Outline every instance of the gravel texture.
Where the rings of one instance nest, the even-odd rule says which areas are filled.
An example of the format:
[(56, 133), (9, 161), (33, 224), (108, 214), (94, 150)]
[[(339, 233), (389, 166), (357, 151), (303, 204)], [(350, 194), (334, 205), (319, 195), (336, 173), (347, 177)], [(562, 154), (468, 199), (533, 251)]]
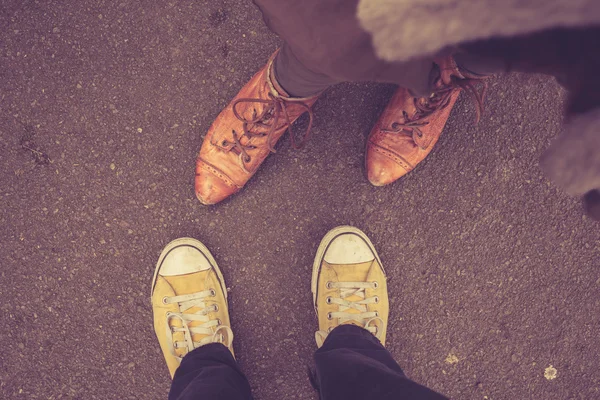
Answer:
[(286, 138), (242, 192), (214, 208), (200, 205), (193, 192), (195, 158), (205, 132), (222, 107), (266, 60), (280, 42), (263, 24), (259, 13), (249, 0), (63, 1), (4, 0), (0, 6), (0, 341), (0, 399), (165, 399), (171, 382), (154, 334), (149, 298), (152, 273), (161, 248), (174, 238), (188, 235), (202, 240), (214, 253), (229, 286), (236, 353), (258, 399), (316, 399), (305, 371), (312, 361), (316, 324), (309, 291), (312, 259), (322, 235), (339, 224), (352, 224), (364, 230), (375, 243), (390, 278), (391, 316), (387, 346), (410, 377), (456, 399), (600, 399), (600, 226), (583, 215), (580, 200), (566, 196), (542, 176), (537, 158), (560, 131), (563, 92), (554, 81), (541, 76), (507, 75), (491, 80), (486, 112), (478, 126), (473, 124), (473, 105), (461, 98), (435, 151), (412, 173), (389, 187), (373, 188), (363, 176), (364, 139), (395, 88), (386, 85), (346, 84), (333, 87), (316, 105), (313, 139), (304, 150), (294, 151)]

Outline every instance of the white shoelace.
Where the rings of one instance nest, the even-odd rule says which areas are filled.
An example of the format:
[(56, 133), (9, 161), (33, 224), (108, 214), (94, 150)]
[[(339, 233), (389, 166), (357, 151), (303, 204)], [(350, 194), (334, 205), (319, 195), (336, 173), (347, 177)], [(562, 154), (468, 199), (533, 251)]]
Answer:
[[(338, 326), (349, 322), (362, 327), (372, 333), (380, 340), (382, 330), (377, 327), (383, 325), (383, 321), (379, 316), (378, 312), (367, 310), (367, 304), (375, 304), (379, 302), (378, 296), (366, 297), (366, 289), (377, 289), (379, 283), (375, 282), (327, 282), (327, 288), (340, 288), (340, 297), (329, 297), (325, 300), (330, 304), (335, 304), (339, 305), (339, 311), (328, 313), (328, 319), (338, 318)], [(317, 331), (315, 336), (320, 347), (329, 333), (330, 332), (321, 331)], [(346, 298), (356, 296), (361, 299), (357, 301), (350, 301)], [(356, 313), (348, 312), (348, 310), (355, 310), (360, 312)]]
[[(181, 358), (174, 351), (179, 348), (186, 348), (189, 352), (200, 346), (211, 343), (221, 343), (230, 348), (233, 338), (233, 333), (229, 326), (222, 325), (220, 320), (216, 319), (209, 319), (208, 313), (218, 311), (218, 307), (216, 304), (208, 305), (204, 299), (215, 296), (215, 291), (212, 289), (200, 292), (184, 295), (169, 297), (165, 297), (162, 301), (166, 304), (172, 304), (177, 303), (179, 308), (179, 312), (167, 312), (167, 336), (172, 344), (171, 353), (180, 360)], [(173, 334), (181, 331), (184, 335), (184, 341), (173, 341)], [(182, 327), (170, 327), (170, 323), (172, 319), (178, 319), (182, 322)], [(194, 342), (192, 338), (194, 334), (206, 335), (200, 341)], [(184, 313), (195, 306), (201, 309), (193, 314)], [(188, 323), (193, 321), (199, 321), (204, 323), (197, 326), (189, 327)]]

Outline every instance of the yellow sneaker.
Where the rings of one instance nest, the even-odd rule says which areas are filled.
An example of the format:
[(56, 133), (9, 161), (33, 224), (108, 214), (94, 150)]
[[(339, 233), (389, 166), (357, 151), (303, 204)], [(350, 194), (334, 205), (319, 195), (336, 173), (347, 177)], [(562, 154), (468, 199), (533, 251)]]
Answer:
[(232, 352), (233, 333), (230, 327), (226, 288), (222, 274), (209, 250), (200, 241), (190, 238), (181, 238), (173, 241), (167, 245), (160, 255), (153, 278), (151, 298), (153, 310), (155, 331), (172, 378), (182, 359), (187, 353), (203, 345), (211, 343), (222, 343)]
[(371, 332), (385, 345), (386, 332), (389, 308), (386, 277), (381, 262), (373, 245), (366, 235), (358, 229), (350, 226), (340, 226), (328, 232), (321, 242), (313, 266), (312, 285), (313, 300), (319, 323), (319, 330), (315, 335), (318, 347), (322, 346), (329, 333), (339, 325), (350, 324), (359, 326)]

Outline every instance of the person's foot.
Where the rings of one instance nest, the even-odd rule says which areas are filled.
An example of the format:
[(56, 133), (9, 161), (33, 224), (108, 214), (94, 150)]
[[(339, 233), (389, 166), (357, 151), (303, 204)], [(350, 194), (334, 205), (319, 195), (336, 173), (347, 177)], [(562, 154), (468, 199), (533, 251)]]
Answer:
[(262, 69), (245, 85), (231, 102), (217, 117), (210, 128), (203, 142), (196, 164), (195, 191), (198, 199), (205, 205), (216, 204), (240, 190), (253, 175), (264, 160), (271, 152), (275, 152), (274, 147), (279, 138), (287, 131), (298, 117), (307, 111), (311, 117), (302, 143), (296, 145), (294, 134), (290, 132), (293, 146), (299, 148), (308, 137), (312, 123), (312, 114), (311, 107), (320, 95), (307, 98), (293, 98), (288, 95), (275, 79), (273, 68), (276, 52)]
[(409, 172), (430, 153), (440, 136), (452, 109), (461, 91), (465, 90), (474, 97), (477, 109), (477, 121), (483, 109), (483, 101), (485, 93), (485, 81), (480, 94), (473, 85), (486, 77), (472, 74), (459, 69), (451, 56), (439, 61), (440, 76), (435, 82), (435, 90), (430, 97), (414, 98), (406, 88), (398, 88), (370, 133), (367, 142), (365, 164), (368, 180), (375, 186), (382, 186), (392, 183)]
[(340, 226), (328, 232), (321, 242), (317, 252), (313, 266), (312, 285), (313, 300), (319, 323), (319, 329), (315, 335), (318, 347), (322, 346), (329, 333), (339, 325), (348, 324), (356, 325), (370, 331), (385, 345), (389, 306), (386, 277), (380, 260), (371, 242), (363, 232), (356, 228), (348, 226)]
[(226, 288), (223, 277), (212, 255), (201, 242), (190, 238), (180, 238), (169, 243), (161, 253), (156, 268), (152, 284), (151, 302), (152, 301), (155, 331), (172, 377), (186, 354), (198, 347), (212, 343), (222, 343), (233, 353), (232, 343), (233, 335), (230, 326)]

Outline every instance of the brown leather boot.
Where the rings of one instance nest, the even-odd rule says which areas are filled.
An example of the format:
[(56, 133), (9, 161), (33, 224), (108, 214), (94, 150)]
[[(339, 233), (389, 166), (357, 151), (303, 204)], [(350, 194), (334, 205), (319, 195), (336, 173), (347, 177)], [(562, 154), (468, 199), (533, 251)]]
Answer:
[(477, 122), (483, 109), (483, 101), (487, 85), (483, 81), (483, 89), (479, 93), (473, 84), (482, 80), (484, 76), (471, 74), (459, 69), (451, 56), (438, 61), (441, 76), (434, 82), (435, 90), (430, 97), (414, 98), (406, 88), (399, 88), (388, 104), (368, 137), (365, 161), (368, 180), (375, 186), (382, 186), (392, 183), (409, 172), (430, 153), (440, 136), (452, 109), (460, 93), (463, 89), (472, 95), (477, 107)]
[(211, 126), (203, 142), (196, 164), (195, 191), (197, 197), (203, 204), (210, 205), (221, 201), (240, 190), (253, 175), (260, 165), (271, 152), (275, 152), (274, 147), (279, 139), (303, 113), (308, 112), (310, 117), (309, 125), (301, 142), (297, 145), (295, 137), (291, 131), (292, 146), (299, 149), (309, 137), (313, 118), (311, 107), (320, 95), (307, 98), (291, 98), (276, 81), (273, 72), (273, 62), (277, 53), (275, 52), (264, 67), (244, 86), (232, 101), (217, 117)]

